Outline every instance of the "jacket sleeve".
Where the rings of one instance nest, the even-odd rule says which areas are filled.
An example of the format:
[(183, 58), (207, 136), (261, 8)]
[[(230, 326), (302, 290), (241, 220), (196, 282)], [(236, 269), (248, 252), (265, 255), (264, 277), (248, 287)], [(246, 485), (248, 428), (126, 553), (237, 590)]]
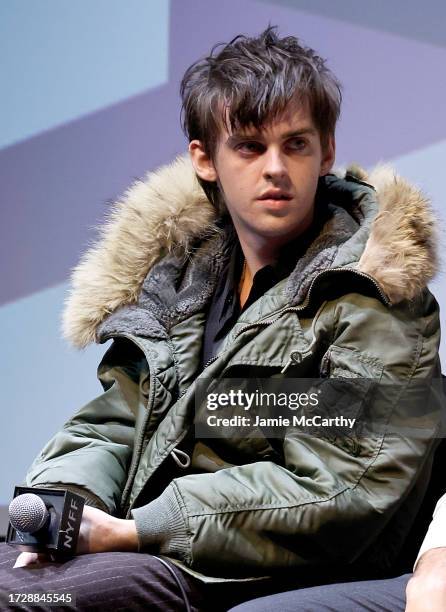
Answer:
[[(283, 442), (284, 464), (262, 461), (223, 469), (214, 473), (191, 474), (175, 479), (155, 501), (132, 511), (142, 548), (156, 543), (164, 553), (179, 558), (192, 569), (212, 575), (231, 574), (238, 570), (247, 576), (299, 565), (354, 562), (371, 546), (404, 502), (414, 497), (410, 495), (428, 463), (435, 444), (430, 428), (416, 437), (389, 429), (375, 435), (360, 437), (358, 447), (290, 430)], [(410, 389), (415, 381), (429, 380), (438, 374), (438, 354), (439, 334), (438, 311), (435, 303), (426, 304), (423, 312), (414, 314), (402, 308), (391, 311), (377, 300), (354, 294), (327, 306), (336, 325), (333, 340), (325, 356), (330, 361), (329, 377), (345, 377), (351, 380), (352, 388), (370, 378), (398, 382), (412, 399)], [(413, 502), (399, 528), (387, 543), (396, 553), (404, 538), (415, 512)], [(385, 404), (381, 401), (379, 410), (385, 409), (389, 413), (407, 410), (394, 397)], [(365, 407), (372, 416), (375, 409), (373, 396)]]
[(119, 340), (114, 342), (105, 355), (98, 369), (98, 377), (104, 389), (102, 394), (81, 408), (46, 445), (30, 467), (26, 477), (27, 486), (48, 488), (53, 487), (70, 489), (85, 496), (86, 502), (110, 513), (118, 513), (132, 455), (135, 431), (135, 420), (139, 410), (144, 409), (148, 376), (146, 361), (138, 349), (129, 342)]

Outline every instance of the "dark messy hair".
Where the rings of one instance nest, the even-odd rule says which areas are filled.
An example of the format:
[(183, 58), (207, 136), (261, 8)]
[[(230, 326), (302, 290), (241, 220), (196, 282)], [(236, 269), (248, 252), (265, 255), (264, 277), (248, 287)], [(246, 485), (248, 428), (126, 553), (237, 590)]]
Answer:
[[(219, 43), (212, 48), (210, 55), (192, 64), (185, 72), (180, 88), (182, 103), (182, 127), (189, 141), (196, 139), (201, 141), (207, 155), (214, 160), (219, 135), (223, 126), (230, 131), (248, 127), (259, 129), (282, 115), (290, 103), (308, 103), (314, 124), (318, 130), (322, 147), (326, 147), (330, 136), (334, 135), (336, 123), (339, 117), (342, 96), (339, 82), (315, 51), (300, 44), (298, 39), (292, 35), (280, 39), (276, 32), (277, 26), (269, 26), (257, 37), (237, 36), (227, 44)], [(221, 197), (217, 183), (199, 180), (210, 201), (218, 210), (222, 209)]]

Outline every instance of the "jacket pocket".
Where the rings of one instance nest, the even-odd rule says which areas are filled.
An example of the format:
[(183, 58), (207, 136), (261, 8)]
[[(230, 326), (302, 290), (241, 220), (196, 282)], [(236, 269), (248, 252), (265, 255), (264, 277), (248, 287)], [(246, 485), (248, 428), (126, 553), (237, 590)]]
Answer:
[(378, 359), (356, 350), (332, 345), (328, 349), (321, 361), (321, 377), (346, 378), (364, 378), (370, 380), (377, 381), (381, 380), (383, 369), (383, 363)]
[(378, 359), (355, 350), (333, 345), (329, 347), (321, 362), (320, 373), (321, 379), (317, 386), (319, 402), (315, 408), (322, 418), (328, 419), (330, 424), (327, 428), (319, 428), (318, 436), (341, 448), (350, 454), (356, 456), (372, 453), (378, 440), (382, 437), (379, 433), (383, 429), (377, 426), (387, 417), (382, 410), (377, 408), (375, 393), (383, 373), (383, 363)]

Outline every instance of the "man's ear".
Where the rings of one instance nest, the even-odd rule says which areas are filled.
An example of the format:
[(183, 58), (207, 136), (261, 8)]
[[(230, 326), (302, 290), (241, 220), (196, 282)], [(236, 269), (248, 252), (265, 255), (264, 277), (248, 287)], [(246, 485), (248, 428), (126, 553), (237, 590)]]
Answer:
[(192, 140), (189, 144), (189, 153), (196, 173), (202, 180), (212, 182), (217, 180), (218, 176), (214, 164), (203, 148), (201, 141), (197, 140)]
[(335, 140), (333, 134), (328, 137), (327, 143), (323, 150), (323, 155), (322, 159), (321, 164), (320, 176), (324, 176), (330, 172), (333, 166), (335, 159)]

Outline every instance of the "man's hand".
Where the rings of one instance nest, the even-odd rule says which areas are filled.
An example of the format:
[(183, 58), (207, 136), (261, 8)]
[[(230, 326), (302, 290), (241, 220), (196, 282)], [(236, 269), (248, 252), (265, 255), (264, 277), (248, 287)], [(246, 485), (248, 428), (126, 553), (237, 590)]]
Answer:
[[(77, 554), (119, 551), (138, 551), (138, 539), (135, 524), (133, 520), (126, 520), (113, 517), (99, 509), (88, 506), (84, 506), (77, 547)], [(47, 554), (23, 552), (18, 557), (14, 567), (25, 567), (31, 565), (39, 565), (43, 562), (47, 562), (51, 560)]]
[(444, 612), (446, 609), (446, 547), (431, 549), (425, 552), (419, 560), (415, 571), (408, 583), (406, 589), (406, 612), (423, 612), (428, 609), (431, 612)]
[(138, 541), (136, 529), (134, 521), (116, 518), (96, 508), (88, 506), (84, 506), (77, 548), (78, 554), (118, 551), (138, 551)]

